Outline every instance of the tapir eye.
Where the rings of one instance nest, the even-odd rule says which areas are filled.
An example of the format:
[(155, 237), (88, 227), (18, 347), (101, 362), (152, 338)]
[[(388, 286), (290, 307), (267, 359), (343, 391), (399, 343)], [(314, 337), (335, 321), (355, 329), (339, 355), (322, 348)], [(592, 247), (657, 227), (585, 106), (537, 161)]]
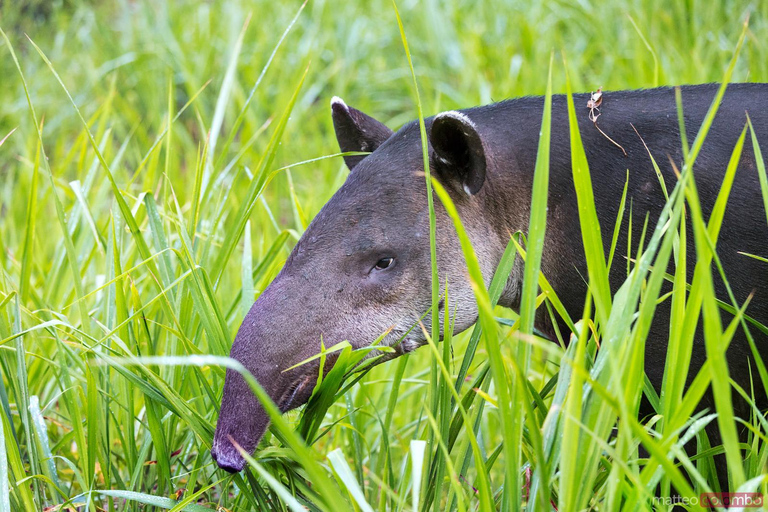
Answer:
[(393, 257), (384, 257), (386, 258), (381, 258), (376, 264), (374, 268), (376, 269), (374, 270), (384, 270), (390, 267), (394, 264), (395, 261)]

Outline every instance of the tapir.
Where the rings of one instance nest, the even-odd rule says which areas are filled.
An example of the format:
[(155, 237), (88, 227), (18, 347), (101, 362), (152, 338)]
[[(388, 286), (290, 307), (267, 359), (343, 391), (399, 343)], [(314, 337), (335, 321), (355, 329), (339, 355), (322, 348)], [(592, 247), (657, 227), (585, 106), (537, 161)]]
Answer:
[[(421, 328), (411, 329), (421, 319), (430, 326), (431, 283), (429, 219), (423, 152), (418, 122), (410, 122), (396, 131), (335, 97), (331, 101), (332, 120), (339, 144), (350, 172), (344, 184), (313, 219), (279, 273), (246, 314), (231, 350), (231, 356), (249, 370), (283, 413), (307, 402), (316, 382), (320, 363), (293, 366), (321, 352), (321, 339), (326, 347), (347, 340), (354, 348), (364, 347), (388, 332), (380, 343), (394, 347), (394, 356), (411, 352), (426, 342)], [(544, 97), (524, 97), (464, 110), (443, 112), (425, 120), (431, 174), (448, 191), (476, 252), (484, 279), (489, 284), (512, 233), (527, 230)], [(636, 245), (646, 215), (653, 226), (665, 205), (665, 197), (649, 153), (654, 157), (671, 191), (684, 156), (673, 87), (602, 93), (596, 124), (595, 97), (585, 93), (572, 96), (591, 175), (595, 204), (607, 256), (625, 184), (635, 223), (623, 222), (617, 247), (627, 247), (628, 236)], [(567, 100), (563, 94), (552, 97), (550, 172), (546, 234), (541, 269), (571, 317), (581, 319), (587, 291), (587, 272), (572, 171)], [(768, 226), (751, 136), (747, 136), (716, 249), (739, 305), (754, 293), (746, 314), (768, 326), (768, 265), (743, 253), (768, 257)], [(709, 216), (731, 156), (749, 114), (762, 154), (768, 155), (768, 84), (729, 84), (693, 170), (704, 214)], [(252, 453), (268, 427), (268, 416), (239, 373), (227, 370), (211, 456), (221, 468), (236, 473), (246, 464), (235, 444)], [(449, 285), (450, 306), (457, 333), (471, 327), (479, 315), (454, 225), (439, 200), (435, 200), (437, 261), (441, 290)], [(660, 304), (646, 342), (646, 373), (657, 390), (662, 383), (669, 329), (669, 307)], [(716, 95), (718, 84), (681, 86), (682, 106), (688, 142), (693, 141)], [(738, 331), (727, 353), (732, 378), (749, 390), (751, 352), (743, 331)], [(519, 307), (523, 265), (515, 264), (498, 302), (503, 307)], [(698, 334), (691, 363), (692, 376), (707, 358), (703, 338)], [(626, 264), (613, 264), (609, 280), (614, 294), (626, 278)], [(537, 328), (552, 337), (556, 326), (542, 310), (536, 317)], [(761, 355), (768, 354), (768, 337), (756, 329), (751, 330)], [(725, 285), (716, 277), (715, 288), (719, 297), (728, 301)], [(764, 396), (757, 399), (761, 408), (768, 405)]]

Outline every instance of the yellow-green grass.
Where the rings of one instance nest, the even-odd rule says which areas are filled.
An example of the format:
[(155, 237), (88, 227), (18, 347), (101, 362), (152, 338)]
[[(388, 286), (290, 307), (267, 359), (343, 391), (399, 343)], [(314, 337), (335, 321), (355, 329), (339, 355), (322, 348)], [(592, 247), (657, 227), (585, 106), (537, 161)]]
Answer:
[[(217, 415), (228, 349), (243, 315), (280, 268), (304, 228), (347, 176), (333, 136), (328, 101), (335, 94), (395, 127), (416, 117), (522, 95), (721, 81), (768, 81), (768, 4), (759, 2), (500, 2), (274, 2), (2, 2), (0, 10), (0, 236), (0, 512), (74, 506), (114, 510), (430, 510), (557, 510), (665, 508), (655, 494), (693, 497), (726, 484), (714, 482), (713, 454), (725, 452), (732, 489), (765, 491), (767, 421), (759, 414), (743, 419), (753, 432), (740, 453), (727, 379), (714, 382), (716, 414), (689, 419), (713, 372), (726, 372), (721, 346), (748, 323), (739, 313), (729, 326), (714, 321), (718, 308), (740, 311), (744, 304), (717, 302), (710, 286), (720, 264), (712, 251), (722, 212), (703, 220), (690, 170), (708, 125), (690, 142), (679, 183), (666, 183), (670, 202), (658, 226), (647, 225), (642, 253), (629, 255), (614, 243), (607, 256), (591, 228), (596, 220), (586, 159), (574, 131), (572, 152), (583, 228), (572, 240), (585, 245), (592, 291), (567, 349), (538, 337), (532, 323), (535, 307), (563, 312), (539, 267), (546, 208), (548, 122), (545, 111), (530, 222), (525, 234), (514, 234), (496, 277), (486, 291), (468, 241), (461, 237), (480, 312), (478, 328), (437, 341), (437, 325), (422, 326), (430, 343), (409, 356), (357, 373), (347, 372), (367, 355), (341, 346), (338, 367), (321, 382), (306, 409), (280, 417), (273, 408), (274, 427), (241, 476), (218, 471), (208, 452)], [(650, 396), (663, 418), (637, 418), (634, 412), (645, 383), (637, 363), (663, 280), (672, 280), (673, 329), (662, 398)], [(521, 315), (493, 308), (517, 251), (527, 260)], [(703, 317), (709, 361), (688, 392), (681, 388), (687, 368), (672, 363), (689, 349), (698, 318)], [(627, 262), (632, 273), (616, 297), (607, 290), (607, 268)], [(720, 427), (724, 445), (710, 447), (702, 427), (713, 420)], [(748, 395), (765, 392), (766, 371), (758, 364)], [(691, 459), (680, 447), (681, 439), (699, 434), (699, 454)], [(455, 213), (441, 185), (426, 177), (436, 200)], [(768, 205), (765, 165), (758, 159), (763, 195)], [(695, 237), (698, 254), (685, 254), (686, 238)], [(629, 222), (630, 205), (622, 204), (617, 222)], [(744, 140), (756, 137), (748, 127), (734, 153), (735, 163)], [(663, 274), (671, 257), (677, 264), (675, 276)], [(694, 229), (681, 222), (684, 201)], [(685, 283), (685, 268), (695, 265), (694, 280)], [(723, 202), (731, 191), (728, 178), (721, 191)], [(604, 343), (595, 357), (595, 331)]]

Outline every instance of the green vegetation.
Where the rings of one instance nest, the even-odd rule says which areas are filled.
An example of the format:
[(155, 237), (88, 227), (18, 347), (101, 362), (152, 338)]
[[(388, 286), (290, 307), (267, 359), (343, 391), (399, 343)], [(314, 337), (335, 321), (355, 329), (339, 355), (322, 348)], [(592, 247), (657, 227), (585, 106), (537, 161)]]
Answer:
[[(635, 256), (627, 282), (614, 298), (607, 291), (607, 266), (625, 263), (621, 247), (607, 256), (589, 235), (595, 214), (586, 160), (577, 137), (572, 138), (585, 245), (594, 290), (567, 349), (531, 335), (534, 307), (561, 308), (539, 271), (548, 161), (538, 158), (521, 317), (493, 307), (521, 239), (516, 235), (489, 290), (478, 281), (479, 328), (364, 372), (344, 375), (364, 355), (346, 350), (305, 409), (279, 418), (242, 476), (218, 471), (209, 455), (229, 346), (245, 312), (277, 272), (312, 217), (346, 178), (331, 126), (328, 100), (335, 94), (395, 127), (418, 116), (526, 94), (628, 88), (715, 81), (768, 81), (768, 3), (635, 0), (614, 3), (553, 1), (538, 3), (402, 1), (397, 12), (390, 2), (240, 2), (0, 2), (0, 258), (0, 512), (75, 507), (91, 510), (460, 510), (516, 509), (557, 510), (666, 508), (652, 499), (656, 488), (690, 497), (719, 488), (713, 477), (713, 454), (726, 452), (731, 489), (767, 491), (768, 423), (760, 413), (745, 419), (753, 433), (740, 455), (727, 379), (716, 381), (717, 413), (689, 419), (713, 372), (728, 373), (722, 351), (742, 319), (720, 326), (711, 278), (718, 270), (708, 244), (699, 243), (695, 275), (686, 296), (686, 237), (718, 239), (722, 210), (703, 220), (689, 172), (702, 140), (692, 141), (679, 184), (667, 183), (669, 229), (648, 225), (643, 252)], [(661, 416), (639, 422), (634, 412), (645, 383), (637, 364), (663, 279), (673, 280), (673, 332), (662, 398), (652, 396)], [(682, 388), (694, 325), (703, 313), (709, 362), (687, 393)], [(702, 427), (713, 420), (721, 427), (723, 446), (710, 446)], [(691, 459), (678, 447), (699, 433), (699, 454)], [(765, 367), (755, 368), (753, 393), (765, 393)], [(480, 281), (470, 244), (462, 242), (472, 278)], [(438, 182), (434, 198), (453, 210)], [(671, 257), (678, 263), (674, 277), (663, 274)], [(693, 232), (680, 222), (685, 202)], [(595, 322), (600, 328), (602, 348), (596, 356)], [(537, 281), (549, 300), (540, 305)]]

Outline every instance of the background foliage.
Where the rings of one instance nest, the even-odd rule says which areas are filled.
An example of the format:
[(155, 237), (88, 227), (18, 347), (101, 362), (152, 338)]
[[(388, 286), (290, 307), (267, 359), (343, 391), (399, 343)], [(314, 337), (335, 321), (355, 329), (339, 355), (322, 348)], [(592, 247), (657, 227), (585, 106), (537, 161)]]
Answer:
[[(464, 426), (446, 462), (448, 424), (456, 414), (448, 389), (462, 363), (468, 335), (453, 340), (453, 351), (422, 349), (407, 358), (375, 368), (342, 393), (324, 417), (317, 440), (301, 456), (270, 437), (247, 476), (234, 478), (216, 469), (208, 454), (224, 373), (218, 365), (174, 366), (168, 356), (225, 355), (247, 308), (275, 275), (311, 218), (344, 181), (347, 171), (339, 157), (297, 164), (337, 152), (327, 101), (336, 94), (394, 128), (416, 117), (412, 81), (392, 3), (384, 1), (346, 2), (310, 1), (296, 19), (263, 76), (271, 54), (302, 5), (296, 2), (238, 1), (217, 2), (73, 1), (1, 3), (0, 25), (9, 39), (0, 41), (0, 141), (0, 228), (0, 397), (3, 437), (0, 449), (0, 511), (51, 508), (67, 502), (113, 510), (221, 507), (231, 510), (281, 510), (290, 507), (402, 510), (419, 484), (422, 507), (476, 509), (480, 476)], [(424, 0), (399, 3), (425, 114), (546, 91), (551, 51), (565, 50), (574, 92), (720, 81), (735, 50), (745, 17), (751, 18), (732, 81), (768, 81), (768, 3), (635, 0), (624, 2), (485, 2)], [(521, 430), (520, 474), (512, 477), (518, 499), (511, 504), (503, 498), (502, 438), (484, 340), (470, 364), (469, 384), (460, 390), (479, 429), (476, 441), (490, 474), (490, 488), (503, 509), (523, 503), (530, 492), (564, 508), (649, 505), (647, 491), (656, 484), (637, 461), (636, 431), (595, 460), (577, 439), (561, 480), (529, 470), (537, 442)], [(741, 483), (765, 473), (765, 450), (757, 440), (745, 460)], [(526, 374), (540, 393), (555, 369), (535, 362)], [(556, 57), (552, 77), (553, 91), (566, 92), (565, 69)], [(554, 398), (546, 387), (535, 421), (542, 424)], [(508, 325), (498, 331), (505, 355), (515, 353)], [(309, 484), (307, 470), (317, 464), (329, 482)], [(571, 504), (557, 490), (583, 488)], [(12, 44), (28, 89), (28, 98), (8, 43)], [(426, 447), (423, 469), (409, 459)], [(591, 460), (595, 464), (584, 482), (576, 478)], [(160, 365), (134, 356), (165, 356)], [(549, 359), (558, 362), (563, 352), (553, 346)], [(706, 476), (706, 445), (698, 469)], [(90, 139), (74, 105), (79, 109), (94, 139)], [(292, 426), (300, 416), (294, 412), (286, 418)], [(552, 478), (551, 492), (540, 490)]]

